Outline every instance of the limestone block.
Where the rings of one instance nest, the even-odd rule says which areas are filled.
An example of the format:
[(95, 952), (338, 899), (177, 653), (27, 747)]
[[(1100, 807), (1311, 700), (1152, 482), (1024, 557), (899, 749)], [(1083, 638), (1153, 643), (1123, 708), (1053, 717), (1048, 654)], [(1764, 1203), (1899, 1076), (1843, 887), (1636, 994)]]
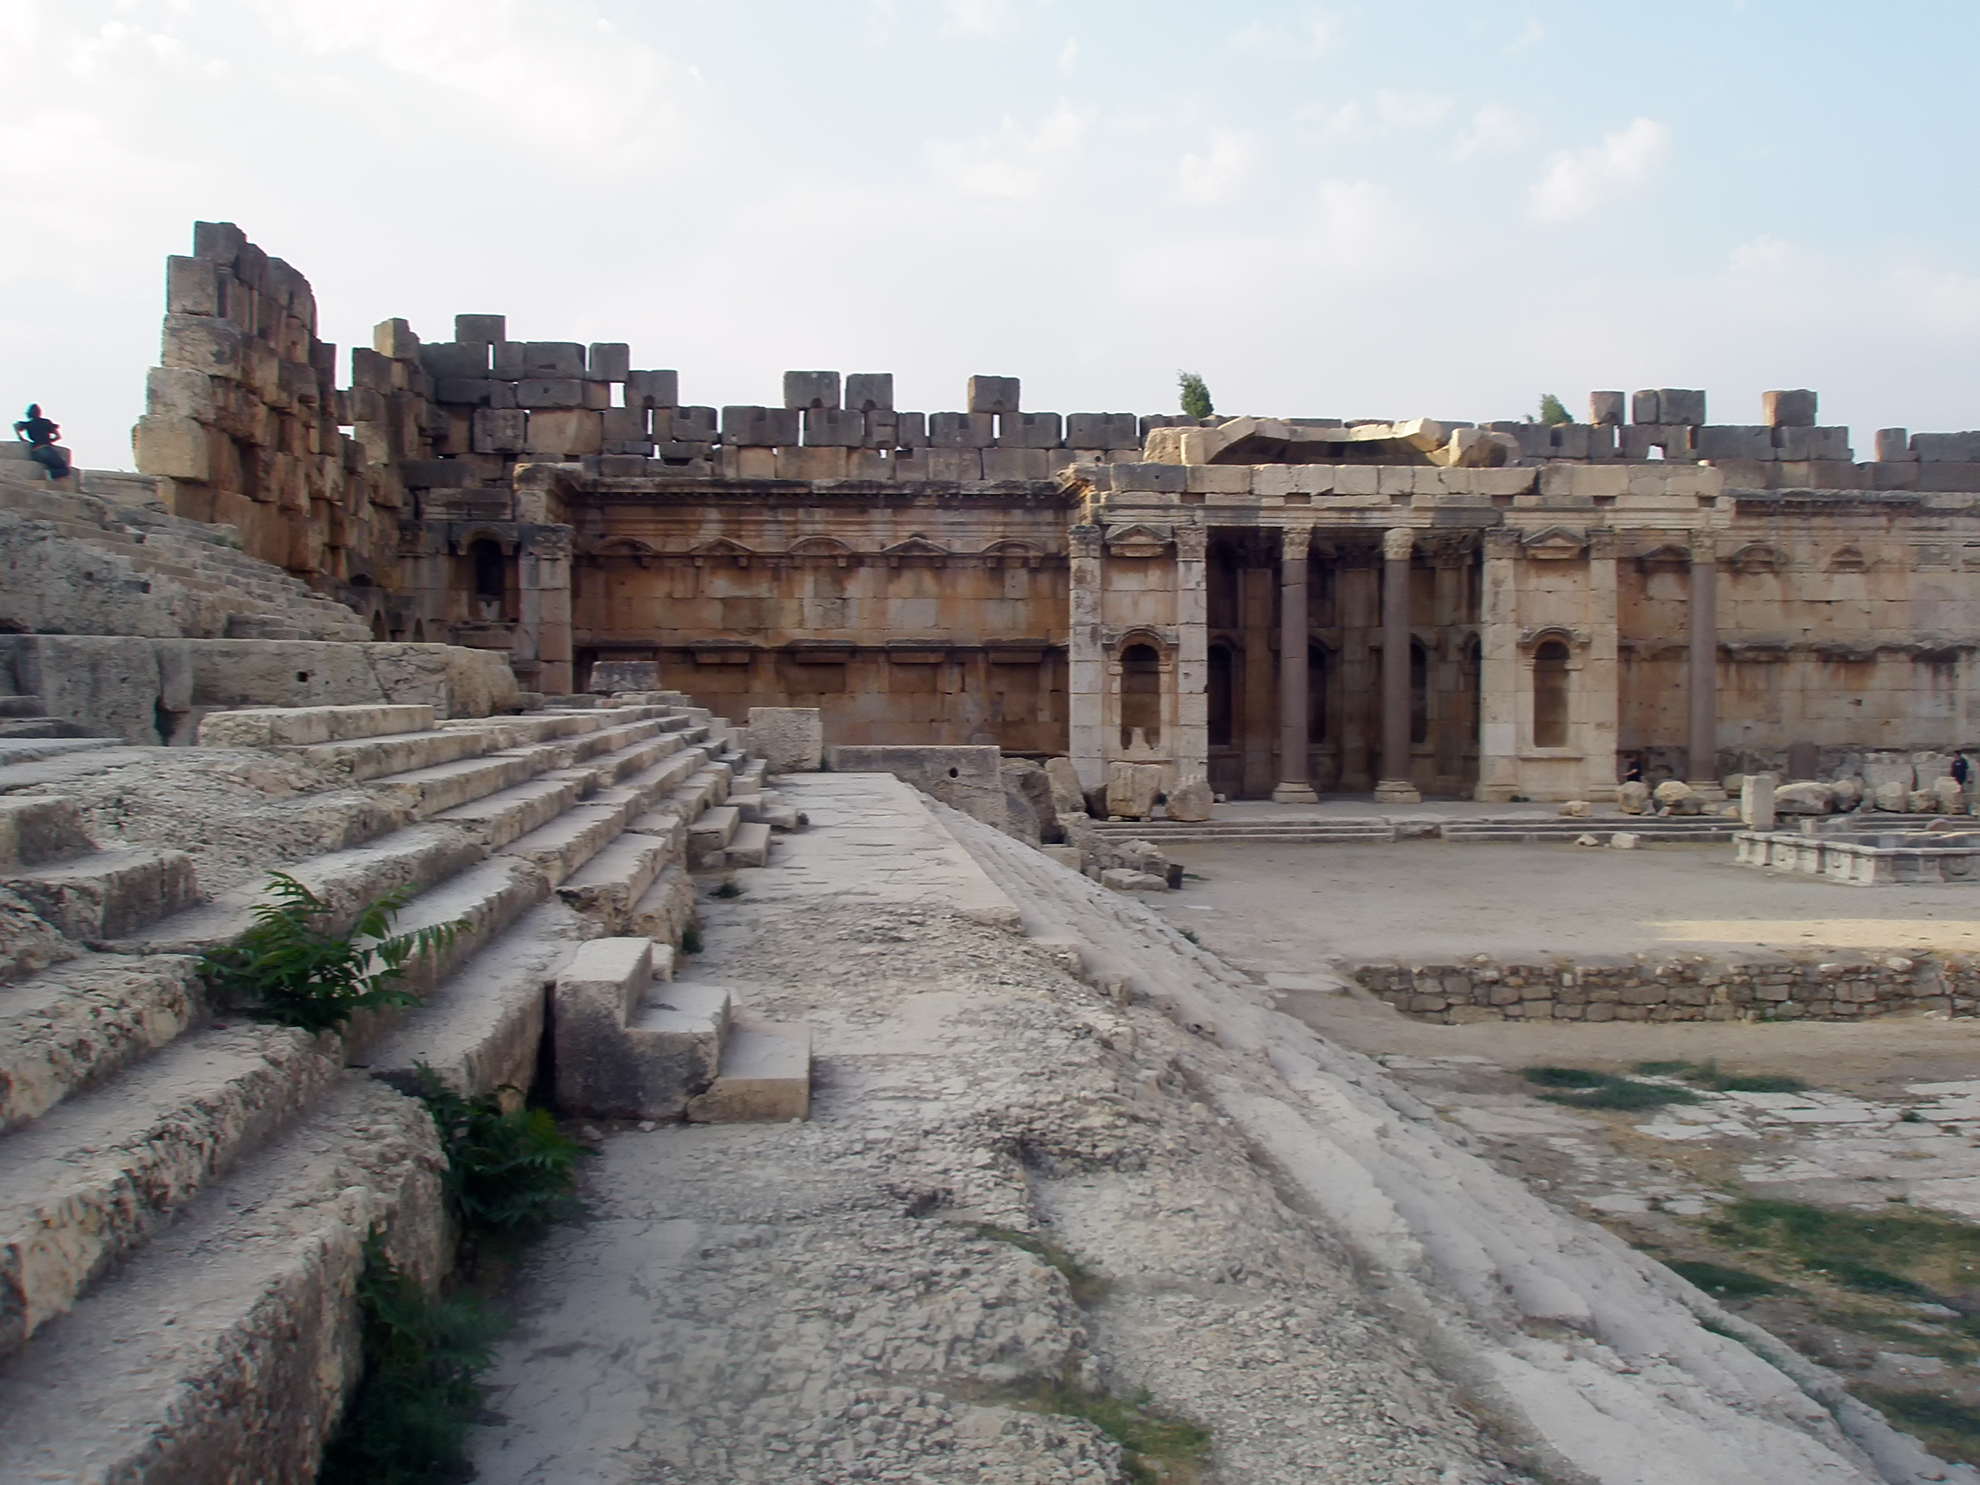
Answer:
[(928, 447), (926, 415), (918, 412), (896, 412), (897, 447), (903, 449), (919, 449)]
[(9, 795), (0, 798), (0, 870), (9, 871), (50, 862), (97, 849), (85, 831), (76, 800), (67, 797)]
[(1876, 810), (1899, 813), (1907, 812), (1912, 791), (1906, 784), (1895, 780), (1873, 785), (1870, 796)]
[(614, 383), (627, 381), (630, 373), (630, 349), (627, 343), (591, 343), (587, 350), (584, 376), (595, 382)]
[(1161, 785), (1163, 771), (1160, 765), (1126, 763), (1117, 761), (1109, 764), (1106, 794), (1106, 805), (1109, 816), (1138, 820), (1149, 818), (1152, 814)]
[(980, 449), (992, 446), (995, 442), (993, 416), (987, 412), (937, 412), (928, 416), (928, 446), (933, 449)]
[(149, 415), (198, 419), (202, 422), (212, 422), (215, 416), (215, 390), (212, 380), (204, 371), (187, 368), (155, 367), (148, 371), (146, 409)]
[[(1195, 493), (1249, 494), (1254, 491), (1254, 471), (1251, 465), (1186, 465), (1185, 470), (1185, 490)], [(1330, 466), (1260, 466), (1265, 470), (1285, 470), (1286, 490), (1279, 493), (1289, 492), (1299, 475), (1321, 470), (1331, 476)]]
[(1593, 814), (1592, 804), (1585, 800), (1570, 800), (1560, 804), (1557, 811), (1560, 816), (1568, 818), (1590, 818)]
[(773, 775), (818, 770), (822, 767), (824, 750), (822, 714), (818, 708), (794, 707), (751, 707), (747, 715), (747, 748), (750, 753), (765, 760), (767, 771)]
[(169, 256), (167, 260), (167, 314), (217, 316), (222, 313), (221, 280), (225, 271), (211, 261), (194, 257)]
[[(601, 434), (609, 453), (614, 445), (639, 444), (642, 449), (650, 448), (653, 442), (649, 425), (650, 415), (646, 407), (607, 408), (600, 412)], [(634, 452), (621, 446), (616, 452)]]
[(379, 355), (392, 360), (407, 361), (417, 360), (421, 341), (405, 319), (394, 318), (379, 323), (374, 327), (372, 348)]
[(1777, 458), (1783, 461), (1801, 462), (1816, 461), (1847, 461), (1851, 456), (1846, 429), (1831, 429), (1791, 426), (1773, 430)]
[(1207, 821), (1213, 817), (1214, 795), (1207, 780), (1201, 777), (1193, 777), (1184, 780), (1168, 792), (1165, 807), (1166, 818), (1175, 821), (1193, 823)]
[(838, 745), (828, 751), (829, 766), (833, 771), (888, 773), (955, 808), (1001, 830), (1007, 822), (999, 750), (994, 746), (961, 745), (895, 746)]
[(1014, 377), (984, 376), (979, 375), (969, 378), (967, 389), (967, 404), (971, 414), (1013, 415), (1019, 413), (1020, 395), (1020, 380)]
[(516, 400), (518, 407), (526, 409), (559, 409), (582, 408), (586, 405), (585, 384), (582, 380), (573, 378), (542, 379), (538, 378), (525, 378), (516, 383)]
[(1124, 892), (1139, 891), (1168, 891), (1168, 883), (1166, 877), (1122, 867), (1108, 867), (1100, 872), (1100, 883), (1111, 890)]
[(521, 363), (518, 379), (582, 379), (586, 374), (586, 355), (584, 346), (577, 343), (555, 342), (529, 342), (521, 344)]
[(1633, 393), (1631, 400), (1631, 424), (1636, 425), (1661, 425), (1664, 421), (1661, 411), (1660, 395), (1655, 389), (1643, 389)]
[(889, 373), (853, 373), (846, 377), (844, 387), (844, 406), (850, 410), (868, 412), (891, 412), (894, 408), (893, 374)]
[(1837, 812), (1853, 810), (1861, 804), (1865, 793), (1864, 780), (1853, 775), (1839, 778), (1829, 784)]
[(775, 477), (779, 479), (810, 481), (833, 481), (848, 478), (848, 450), (842, 447), (802, 447), (782, 446), (775, 450)]
[(367, 704), (213, 710), (201, 719), (197, 736), (201, 747), (276, 747), (305, 746), (434, 730), (436, 709), (428, 704)]
[(1624, 814), (1639, 815), (1645, 813), (1650, 804), (1651, 792), (1649, 784), (1635, 779), (1618, 785), (1616, 793), (1618, 807)]
[(1576, 838), (1575, 845), (1585, 847), (1600, 847), (1603, 843), (1599, 837), (1591, 833), (1584, 833)]
[(1062, 444), (1061, 416), (1053, 412), (1023, 413), (1012, 412), (999, 415), (997, 445), (1003, 448), (1054, 450)]
[(471, 447), (476, 454), (508, 454), (524, 452), (527, 448), (528, 414), (520, 409), (512, 410), (485, 408), (474, 411), (472, 422)]
[(629, 408), (672, 408), (678, 406), (678, 372), (671, 370), (632, 370), (626, 374), (625, 405)]
[(717, 435), (718, 414), (715, 408), (696, 406), (687, 407), (676, 406), (673, 412), (671, 434), (663, 434), (660, 417), (656, 414), (653, 431), (657, 440), (669, 439), (679, 442), (713, 443)]
[(1141, 439), (1135, 415), (1122, 413), (1075, 413), (1067, 415), (1065, 422), (1065, 443), (1070, 447), (1106, 450), (1140, 445)]
[[(1187, 466), (1172, 464), (1141, 463), (1137, 464), (1118, 464), (1110, 466), (1114, 490), (1118, 492), (1135, 492), (1181, 494), (1186, 489)], [(1254, 471), (1254, 490), (1257, 490), (1257, 470), (1273, 466), (1259, 466)]]
[(1888, 758), (1866, 759), (1862, 765), (1862, 776), (1868, 788), (1873, 792), (1887, 785), (1896, 785), (1908, 791), (1915, 787), (1917, 782), (1914, 765), (1909, 758), (1892, 760)]
[(1877, 430), (1875, 434), (1875, 461), (1882, 463), (1916, 463), (1919, 457), (1910, 447), (1910, 435), (1906, 428), (1886, 428)]
[(1641, 843), (1641, 836), (1634, 832), (1615, 832), (1610, 836), (1609, 845), (1613, 848), (1626, 850), (1639, 848)]
[(1696, 452), (1700, 457), (1716, 461), (1741, 460), (1769, 461), (1775, 459), (1774, 430), (1765, 426), (1738, 426), (1716, 425), (1697, 429)]
[(991, 448), (980, 451), (984, 479), (996, 481), (1042, 481), (1050, 478), (1053, 472), (1056, 451), (1047, 449), (1017, 448)]
[(140, 418), (133, 429), (132, 438), (136, 466), (141, 473), (203, 483), (210, 479), (209, 438), (207, 428), (189, 417), (151, 415)]
[(161, 359), (163, 367), (189, 369), (232, 380), (239, 380), (242, 370), (243, 338), (239, 330), (224, 320), (212, 317), (168, 314), (163, 321)]
[(1703, 390), (1663, 388), (1658, 390), (1659, 421), (1668, 426), (1701, 427), (1706, 421), (1706, 394)]
[(455, 338), (458, 343), (480, 342), (491, 346), (506, 340), (506, 320), (504, 315), (457, 314), (455, 318)]
[(1907, 809), (1909, 813), (1919, 814), (1941, 813), (1943, 799), (1935, 790), (1914, 790), (1907, 797)]
[[(980, 481), (983, 477), (982, 451), (971, 448), (942, 449), (932, 448), (922, 452), (926, 472), (923, 477), (931, 481), (960, 482)], [(896, 478), (907, 478), (904, 473)]]
[(602, 442), (602, 426), (599, 412), (575, 408), (533, 410), (528, 419), (525, 453), (583, 456), (598, 453)]
[(1667, 807), (1682, 801), (1695, 798), (1695, 792), (1688, 783), (1674, 779), (1668, 779), (1655, 786), (1652, 796), (1658, 805)]
[(796, 447), (800, 442), (800, 419), (797, 409), (778, 409), (758, 406), (732, 405), (722, 408), (721, 423), (724, 442), (734, 446), (783, 448)]
[(1823, 815), (1833, 812), (1838, 806), (1838, 791), (1830, 785), (1811, 781), (1802, 781), (1783, 785), (1775, 792), (1774, 807), (1776, 813), (1782, 815)]
[(823, 409), (839, 409), (841, 405), (840, 373), (834, 371), (786, 371), (783, 375), (784, 408), (788, 410)]
[(653, 661), (597, 661), (590, 670), (589, 692), (602, 695), (620, 692), (656, 691), (661, 687), (660, 665)]
[[(802, 410), (802, 441), (807, 446), (857, 448), (866, 443), (866, 413), (832, 407), (808, 407)], [(792, 374), (787, 372), (787, 381)]]
[(1960, 432), (1956, 433), (1918, 433), (1911, 437), (1911, 450), (1921, 463), (1969, 463), (1980, 462), (1980, 432)]
[(1596, 391), (1590, 393), (1590, 425), (1611, 426), (1621, 425), (1625, 420), (1625, 393), (1618, 391)]
[(1816, 426), (1817, 410), (1817, 394), (1812, 389), (1766, 391), (1762, 395), (1762, 410), (1763, 422), (1773, 428), (1812, 428)]
[(487, 378), (491, 364), (491, 353), (489, 344), (478, 342), (441, 342), (420, 346), (418, 358), (423, 369), (434, 378)]
[(1764, 832), (1773, 829), (1777, 804), (1777, 776), (1769, 772), (1745, 775), (1739, 787), (1738, 816), (1750, 830)]
[(491, 375), (498, 380), (518, 381), (526, 375), (528, 345), (522, 342), (503, 341), (493, 344), (492, 352)]
[(1051, 791), (1055, 813), (1061, 817), (1084, 813), (1087, 807), (1084, 791), (1079, 782), (1075, 768), (1069, 757), (1055, 757), (1047, 760), (1043, 766)]

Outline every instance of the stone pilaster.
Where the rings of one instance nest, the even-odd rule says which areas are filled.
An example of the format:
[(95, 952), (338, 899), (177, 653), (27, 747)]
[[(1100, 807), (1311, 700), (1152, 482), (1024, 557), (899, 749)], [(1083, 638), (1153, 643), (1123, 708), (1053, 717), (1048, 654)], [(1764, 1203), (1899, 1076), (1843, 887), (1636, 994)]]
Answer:
[(1580, 671), (1575, 703), (1580, 713), (1579, 741), (1584, 753), (1582, 797), (1592, 800), (1612, 799), (1618, 776), (1616, 755), (1620, 717), (1620, 672), (1618, 639), (1617, 536), (1613, 530), (1593, 530), (1588, 533), (1588, 643)]
[(1493, 530), (1484, 533), (1480, 623), (1481, 663), (1480, 690), (1479, 780), (1474, 795), (1481, 802), (1507, 802), (1518, 792), (1519, 724), (1519, 629), (1518, 578), (1522, 549), (1519, 535), (1515, 531)]
[(1185, 525), (1176, 527), (1176, 624), (1177, 628), (1175, 769), (1178, 781), (1208, 777), (1207, 531), (1204, 527)]
[(1717, 648), (1717, 562), (1712, 535), (1700, 531), (1693, 536), (1690, 584), (1688, 655), (1688, 717), (1689, 783), (1716, 792), (1722, 789), (1717, 760)]
[(1102, 570), (1104, 543), (1100, 527), (1080, 524), (1070, 531), (1068, 663), (1069, 753), (1083, 788), (1092, 789), (1104, 786), (1107, 777), (1106, 704), (1107, 666), (1101, 639)]
[(1383, 630), (1382, 686), (1382, 772), (1374, 793), (1378, 803), (1401, 804), (1421, 803), (1421, 797), (1412, 780), (1410, 722), (1411, 681), (1410, 568), (1415, 536), (1409, 528), (1392, 528), (1383, 534), (1382, 626)]
[(519, 559), (519, 614), (515, 650), (519, 672), (526, 665), (534, 668), (533, 689), (547, 695), (569, 695), (574, 687), (570, 582), (574, 528), (558, 525), (529, 528), (522, 541)]
[(1308, 656), (1310, 638), (1308, 571), (1312, 533), (1308, 526), (1287, 526), (1281, 533), (1279, 684), (1279, 780), (1270, 797), (1277, 803), (1310, 804), (1319, 802), (1310, 779)]

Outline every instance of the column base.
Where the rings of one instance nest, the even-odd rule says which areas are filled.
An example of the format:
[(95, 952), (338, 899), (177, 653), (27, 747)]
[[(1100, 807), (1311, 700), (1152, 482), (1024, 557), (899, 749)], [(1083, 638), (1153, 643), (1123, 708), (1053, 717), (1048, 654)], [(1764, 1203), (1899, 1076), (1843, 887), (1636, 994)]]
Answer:
[(1383, 780), (1377, 784), (1374, 794), (1375, 802), (1382, 804), (1421, 804), (1422, 795), (1411, 782), (1406, 780)]
[(1722, 781), (1714, 779), (1706, 781), (1687, 781), (1690, 787), (1697, 796), (1708, 802), (1723, 803), (1729, 800), (1730, 796), (1724, 787)]
[(1283, 804), (1318, 804), (1319, 800), (1316, 792), (1308, 782), (1280, 782), (1274, 788), (1270, 796), (1273, 802)]

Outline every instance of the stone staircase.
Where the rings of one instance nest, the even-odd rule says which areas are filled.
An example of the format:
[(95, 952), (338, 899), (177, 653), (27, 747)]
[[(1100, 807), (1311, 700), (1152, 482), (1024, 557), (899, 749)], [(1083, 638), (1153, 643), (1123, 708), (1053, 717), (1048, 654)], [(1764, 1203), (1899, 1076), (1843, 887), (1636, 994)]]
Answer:
[(1605, 816), (1596, 820), (1534, 815), (1453, 818), (1428, 816), (1362, 817), (1273, 817), (1186, 822), (1159, 821), (1094, 821), (1094, 830), (1109, 843), (1143, 838), (1159, 846), (1189, 842), (1298, 844), (1384, 842), (1412, 839), (1440, 839), (1453, 842), (1573, 840), (1586, 833), (1602, 835), (1626, 830), (1652, 840), (1726, 841), (1743, 828), (1736, 819), (1704, 816), (1695, 817)]
[(799, 823), (723, 721), (669, 693), (649, 693), (634, 704), (445, 723), (419, 705), (216, 712), (203, 723), (200, 746), (265, 749), (314, 764), (353, 815), (394, 827), (340, 850), (277, 863), (328, 903), (332, 926), (346, 927), (380, 894), (405, 887), (414, 893), (394, 930), (462, 921), (455, 939), (407, 966), (418, 1006), (357, 1017), (341, 1036), (261, 1024), (207, 1000), (196, 957), (250, 925), (260, 884), (201, 897), (195, 860), (182, 851), (98, 849), (71, 799), (43, 792), (33, 769), (0, 766), (0, 976), (0, 1125), (0, 1480), (307, 1480), (357, 1367), (353, 1290), (367, 1232), (379, 1227), (405, 1270), (432, 1279), (447, 1262), (437, 1143), (422, 1106), (403, 1095), (424, 1063), (465, 1094), (536, 1085), (577, 1113), (609, 1115), (588, 1097), (560, 1028), (545, 1056), (546, 1028), (602, 952), (631, 943), (644, 949), (616, 1041), (620, 1056), (642, 1035), (690, 1043), (703, 1066), (680, 1078), (673, 1105), (644, 1104), (630, 1113), (708, 1120), (803, 1117), (809, 1098), (809, 1046), (799, 1030), (750, 1023), (728, 998), (675, 991), (666, 975), (696, 914), (696, 873), (766, 863), (775, 830)]
[[(366, 641), (373, 637), (354, 610), (319, 593), (281, 569), (246, 554), (231, 528), (211, 526), (142, 506), (109, 501), (22, 476), (12, 461), (0, 461), (0, 525), (25, 524), (28, 534), (57, 544), (82, 542), (99, 563), (107, 560), (169, 620), (156, 631), (194, 638), (288, 639)], [(44, 554), (36, 564), (51, 573), (60, 566)]]

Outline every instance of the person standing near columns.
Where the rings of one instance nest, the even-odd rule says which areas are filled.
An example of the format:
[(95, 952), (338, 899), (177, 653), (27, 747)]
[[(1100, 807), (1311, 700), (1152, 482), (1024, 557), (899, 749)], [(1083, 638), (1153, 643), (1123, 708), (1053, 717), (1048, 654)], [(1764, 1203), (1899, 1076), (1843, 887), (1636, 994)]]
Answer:
[(1417, 804), (1422, 799), (1413, 782), (1411, 766), (1411, 607), (1410, 574), (1414, 535), (1409, 528), (1393, 528), (1383, 534), (1384, 565), (1382, 591), (1382, 775), (1374, 793), (1378, 804)]
[(1722, 786), (1718, 771), (1717, 721), (1717, 566), (1711, 534), (1699, 532), (1693, 538), (1690, 584), (1688, 655), (1688, 781), (1696, 789), (1714, 791), (1712, 797), (1718, 797)]
[(1310, 780), (1310, 759), (1308, 673), (1310, 626), (1308, 599), (1308, 569), (1312, 528), (1292, 525), (1282, 529), (1279, 663), (1280, 781), (1271, 793), (1274, 803), (1311, 804), (1319, 802)]

